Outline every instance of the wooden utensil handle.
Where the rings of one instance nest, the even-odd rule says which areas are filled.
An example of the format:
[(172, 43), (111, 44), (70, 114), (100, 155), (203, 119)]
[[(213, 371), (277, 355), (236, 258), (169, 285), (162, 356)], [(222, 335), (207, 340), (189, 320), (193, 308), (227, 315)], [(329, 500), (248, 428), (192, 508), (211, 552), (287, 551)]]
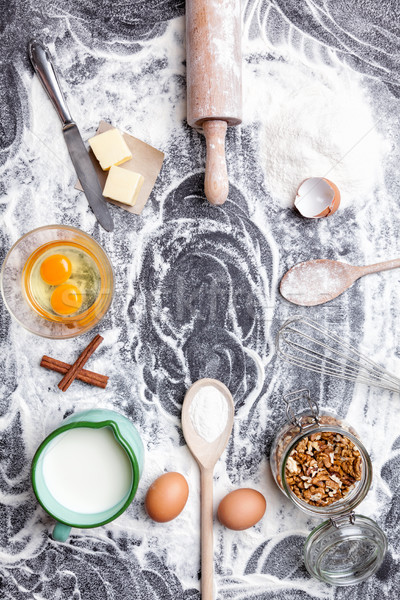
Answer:
[(393, 269), (400, 268), (400, 259), (395, 259), (393, 260), (387, 261), (366, 266), (360, 268), (362, 275), (384, 271)]
[(213, 470), (203, 468), (201, 471), (201, 594), (202, 600), (213, 600), (214, 595), (213, 588), (214, 579), (213, 558)]
[(205, 194), (210, 203), (214, 205), (222, 205), (226, 200), (228, 195), (229, 187), (227, 169), (225, 155), (225, 139), (227, 127), (227, 122), (222, 120), (210, 120), (204, 122), (202, 125), (206, 140), (207, 153), (206, 160), (205, 183)]

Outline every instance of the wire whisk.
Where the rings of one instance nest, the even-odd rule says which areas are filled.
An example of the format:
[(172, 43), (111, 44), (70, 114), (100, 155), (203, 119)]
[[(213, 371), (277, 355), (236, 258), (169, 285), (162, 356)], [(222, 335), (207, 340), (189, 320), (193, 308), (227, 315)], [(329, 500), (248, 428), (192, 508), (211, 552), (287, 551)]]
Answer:
[(320, 374), (324, 374), (341, 379), (360, 382), (395, 392), (400, 393), (400, 379), (392, 374), (360, 352), (352, 345), (310, 319), (299, 316), (294, 316), (286, 321), (279, 330), (276, 338), (277, 352), (283, 359), (295, 365)]

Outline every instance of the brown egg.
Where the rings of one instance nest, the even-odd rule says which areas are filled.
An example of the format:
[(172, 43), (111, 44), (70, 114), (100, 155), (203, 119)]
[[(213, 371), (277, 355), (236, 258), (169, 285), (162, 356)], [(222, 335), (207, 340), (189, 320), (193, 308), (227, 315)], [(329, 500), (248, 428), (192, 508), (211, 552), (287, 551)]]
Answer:
[(259, 521), (265, 513), (266, 507), (266, 501), (263, 495), (258, 491), (248, 488), (243, 488), (234, 491), (225, 496), (221, 501), (218, 508), (218, 518), (225, 527), (235, 530), (243, 530), (251, 527)]
[(145, 501), (145, 507), (148, 514), (154, 521), (161, 522), (167, 522), (176, 518), (182, 511), (186, 503), (189, 492), (189, 488), (186, 480), (180, 473), (174, 472), (169, 472), (161, 476), (154, 481), (148, 490)]

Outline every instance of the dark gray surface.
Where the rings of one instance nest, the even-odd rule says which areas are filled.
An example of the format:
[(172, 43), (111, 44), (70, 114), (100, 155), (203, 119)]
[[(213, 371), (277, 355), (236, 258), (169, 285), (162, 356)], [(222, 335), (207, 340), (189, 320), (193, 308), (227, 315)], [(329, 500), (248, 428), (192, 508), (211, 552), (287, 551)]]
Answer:
[[(320, 257), (343, 258), (354, 264), (398, 256), (399, 156), (398, 97), (399, 59), (399, 10), (397, 2), (345, 2), (249, 1), (243, 5), (247, 36), (243, 45), (264, 33), (271, 47), (288, 46), (307, 65), (322, 61), (331, 69), (336, 60), (366, 75), (363, 80), (382, 134), (390, 140), (391, 150), (385, 162), (385, 185), (369, 198), (358, 213), (356, 206), (340, 212), (327, 223), (305, 222), (292, 211), (279, 208), (268, 195), (265, 177), (257, 163), (258, 150), (252, 122), (228, 132), (227, 153), (232, 186), (227, 204), (219, 210), (207, 205), (202, 190), (205, 152), (202, 139), (184, 124), (183, 2), (47, 2), (12, 1), (4, 3), (1, 29), (2, 67), (0, 72), (1, 249), (3, 254), (27, 230), (56, 221), (77, 226), (94, 236), (108, 252), (116, 271), (116, 295), (111, 309), (98, 329), (106, 339), (89, 365), (111, 377), (107, 392), (91, 390), (78, 382), (64, 395), (55, 388), (57, 377), (37, 368), (42, 353), (72, 361), (92, 336), (58, 343), (32, 337), (11, 320), (1, 302), (0, 493), (1, 598), (14, 599), (183, 599), (199, 597), (198, 474), (180, 433), (180, 407), (186, 387), (201, 376), (217, 377), (233, 391), (236, 408), (235, 427), (225, 456), (217, 468), (216, 500), (235, 487), (254, 486), (267, 496), (268, 512), (256, 529), (236, 535), (215, 524), (216, 580), (220, 598), (245, 599), (361, 598), (396, 598), (399, 592), (399, 476), (399, 397), (302, 373), (274, 358), (273, 336), (280, 322), (295, 311), (276, 292), (280, 276), (295, 262)], [(374, 486), (359, 511), (376, 520), (389, 536), (389, 553), (376, 577), (351, 589), (329, 588), (309, 579), (301, 560), (301, 546), (314, 523), (294, 509), (274, 487), (266, 459), (278, 423), (283, 417), (281, 394), (300, 386), (308, 385), (319, 402), (348, 419), (360, 433), (375, 465)], [(65, 545), (49, 540), (52, 522), (38, 506), (30, 486), (29, 465), (37, 445), (68, 413), (93, 406), (115, 408), (133, 419), (141, 431), (147, 449), (146, 470), (136, 500), (126, 514), (108, 527), (74, 533)], [(73, 189), (74, 175), (56, 128), (58, 120), (33, 77), (26, 51), (27, 40), (35, 34), (50, 45), (67, 92), (68, 103), (87, 140), (103, 118), (164, 150), (166, 159), (150, 201), (139, 218), (113, 209), (116, 230), (111, 236), (100, 229), (82, 196)], [(367, 341), (369, 354), (393, 370), (399, 365), (399, 274), (395, 272), (365, 280), (329, 305), (302, 311), (358, 342)], [(179, 470), (188, 478), (191, 494), (183, 516), (165, 527), (153, 523), (144, 515), (143, 500), (148, 484), (165, 470)], [(163, 97), (175, 121), (146, 109)], [(280, 60), (272, 55), (246, 56), (246, 60)]]

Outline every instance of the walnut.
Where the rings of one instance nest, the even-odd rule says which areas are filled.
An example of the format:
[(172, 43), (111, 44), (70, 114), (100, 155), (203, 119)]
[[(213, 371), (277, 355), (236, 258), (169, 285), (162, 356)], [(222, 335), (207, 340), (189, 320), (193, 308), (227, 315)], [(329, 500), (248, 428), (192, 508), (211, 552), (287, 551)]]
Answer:
[(305, 438), (299, 442), (296, 447), (297, 452), (302, 453), (304, 453), (307, 447), (308, 443), (308, 438)]
[(286, 465), (287, 470), (291, 473), (298, 473), (300, 470), (300, 468), (298, 464), (295, 459), (291, 456), (289, 456)]
[(362, 459), (358, 450), (348, 438), (334, 432), (323, 432), (309, 437), (305, 436), (292, 451), (286, 463), (286, 479), (289, 486), (298, 497), (313, 506), (325, 506), (341, 500), (354, 488), (355, 483), (361, 479), (362, 469)]

